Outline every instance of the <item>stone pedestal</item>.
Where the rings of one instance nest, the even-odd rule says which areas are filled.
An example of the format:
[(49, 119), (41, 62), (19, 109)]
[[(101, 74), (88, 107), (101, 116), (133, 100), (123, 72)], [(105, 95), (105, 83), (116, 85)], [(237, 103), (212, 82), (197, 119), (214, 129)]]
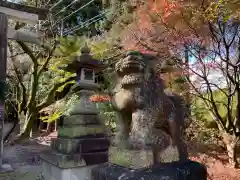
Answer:
[(201, 164), (197, 162), (191, 161), (190, 160), (183, 163), (178, 162), (166, 163), (138, 169), (134, 170), (135, 169), (128, 168), (114, 164), (109, 163), (103, 164), (93, 168), (91, 172), (91, 176), (92, 180), (147, 180), (200, 180), (207, 180), (207, 174), (206, 167)]
[(161, 159), (164, 160), (162, 164), (153, 165), (152, 159), (153, 159), (151, 150), (129, 150), (117, 147), (111, 147), (111, 152), (109, 160), (111, 162), (97, 166), (92, 169), (92, 180), (140, 180), (167, 180), (207, 180), (207, 171), (205, 166), (197, 162), (192, 161), (188, 160), (184, 162), (179, 162), (177, 158), (177, 150), (170, 146), (163, 152), (162, 151)]
[(85, 166), (74, 168), (61, 168), (50, 163), (45, 161), (43, 161), (42, 166), (42, 170), (45, 180), (90, 180), (91, 178), (91, 171), (94, 166)]
[(45, 180), (82, 180), (91, 179), (89, 174), (93, 166), (103, 163), (108, 162), (108, 151), (110, 143), (105, 132), (107, 132), (104, 124), (101, 120), (98, 113), (95, 103), (91, 102), (89, 98), (94, 92), (90, 90), (86, 90), (86, 83), (83, 90), (80, 83), (75, 88), (78, 93), (80, 98), (79, 103), (72, 107), (69, 111), (69, 115), (64, 118), (63, 122), (63, 126), (59, 128), (58, 132), (58, 136), (56, 139), (52, 139), (51, 144), (52, 151), (46, 153), (41, 156), (43, 163), (42, 162), (43, 174)]

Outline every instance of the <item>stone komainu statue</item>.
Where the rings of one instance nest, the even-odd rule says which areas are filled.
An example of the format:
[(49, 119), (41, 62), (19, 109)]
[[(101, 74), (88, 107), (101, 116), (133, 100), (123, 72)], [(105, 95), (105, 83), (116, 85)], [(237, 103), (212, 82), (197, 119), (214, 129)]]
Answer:
[(115, 143), (138, 148), (151, 147), (153, 154), (153, 163), (159, 163), (159, 153), (170, 145), (177, 147), (180, 161), (188, 158), (187, 150), (182, 138), (184, 130), (186, 126), (185, 120), (189, 114), (189, 110), (181, 97), (173, 93), (165, 91), (163, 81), (160, 77), (156, 75), (156, 61), (154, 57), (149, 55), (135, 52), (130, 52), (117, 62), (115, 66), (115, 69), (117, 77), (116, 85), (113, 92), (112, 104), (117, 113), (116, 131)]

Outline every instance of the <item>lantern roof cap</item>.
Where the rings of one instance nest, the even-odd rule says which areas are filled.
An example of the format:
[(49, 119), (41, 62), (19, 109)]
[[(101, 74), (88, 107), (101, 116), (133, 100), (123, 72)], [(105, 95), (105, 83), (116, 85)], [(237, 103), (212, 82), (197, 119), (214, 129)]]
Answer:
[(81, 54), (90, 54), (91, 50), (87, 45), (85, 42), (84, 48), (83, 46), (81, 49)]
[(81, 55), (79, 56), (75, 56), (72, 62), (68, 63), (67, 67), (63, 68), (65, 71), (74, 72), (78, 72), (82, 69), (81, 68), (91, 69), (97, 72), (98, 71), (100, 71), (105, 68), (105, 66), (101, 61), (94, 58), (92, 56), (90, 53), (91, 51), (89, 47), (88, 47), (86, 43), (85, 46), (81, 48)]

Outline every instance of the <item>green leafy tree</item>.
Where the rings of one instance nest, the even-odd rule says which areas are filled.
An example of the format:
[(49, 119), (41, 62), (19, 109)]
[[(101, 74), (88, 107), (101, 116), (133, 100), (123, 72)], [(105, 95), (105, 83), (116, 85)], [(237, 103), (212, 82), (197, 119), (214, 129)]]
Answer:
[[(80, 55), (80, 48), (84, 46), (87, 43), (91, 51), (92, 56), (100, 61), (101, 61), (107, 65), (112, 63), (112, 59), (121, 53), (121, 49), (120, 51), (110, 39), (109, 42), (106, 38), (100, 37), (91, 38), (91, 39), (84, 37), (78, 37), (74, 36), (76, 37), (59, 38), (59, 45), (55, 52), (62, 56), (52, 60), (47, 72), (45, 73), (53, 73), (56, 77), (68, 74), (68, 76), (72, 76), (72, 73), (67, 73), (63, 70), (59, 69), (72, 61), (74, 56)], [(55, 109), (49, 115), (41, 117), (42, 120), (46, 122), (52, 122), (56, 120), (61, 116), (68, 113), (70, 106), (75, 104), (78, 100), (77, 96), (71, 93), (69, 93), (63, 100), (66, 105), (59, 109)], [(110, 88), (111, 76), (109, 76), (110, 71), (107, 69), (97, 75), (101, 77), (100, 78), (101, 91), (96, 93), (104, 94), (108, 94)], [(112, 124), (113, 119), (112, 110), (108, 103), (104, 103), (99, 105), (99, 107), (102, 111), (107, 109), (106, 113), (102, 114), (108, 118), (107, 123)], [(49, 84), (49, 80), (46, 78), (46, 85)], [(45, 89), (49, 87), (45, 87), (40, 89)], [(71, 83), (73, 82), (68, 82)]]
[[(17, 40), (17, 44), (28, 57), (31, 62), (30, 69), (28, 73), (28, 78), (30, 80), (26, 83), (23, 78), (17, 78), (19, 83), (21, 87), (21, 92), (22, 98), (20, 98), (19, 107), (18, 111), (20, 115), (22, 113), (26, 116), (24, 124), (23, 129), (20, 136), (25, 137), (29, 136), (34, 124), (36, 124), (37, 120), (39, 116), (39, 113), (42, 109), (47, 107), (52, 104), (56, 101), (63, 98), (68, 93), (70, 84), (74, 79), (74, 75), (70, 75), (66, 73), (58, 74), (48, 71), (50, 65), (52, 61), (56, 61), (57, 57), (54, 55), (57, 44), (55, 40), (50, 49), (46, 48), (39, 48), (36, 53), (27, 43), (24, 43)], [(18, 72), (16, 68), (14, 72)], [(10, 47), (9, 45), (9, 49), (13, 49)], [(14, 52), (11, 50), (12, 54)]]
[[(46, 34), (43, 38), (44, 44), (37, 46), (19, 41), (12, 41), (9, 45), (9, 49), (12, 49), (11, 54), (16, 59), (23, 57), (28, 61), (28, 68), (26, 71), (22, 69), (24, 67), (17, 67), (17, 62), (13, 59), (13, 64), (16, 65), (13, 69), (15, 73), (13, 76), (15, 77), (19, 90), (17, 101), (18, 107), (18, 114), (24, 115), (25, 119), (23, 129), (19, 137), (25, 137), (29, 136), (40, 115), (41, 110), (53, 104), (57, 101), (64, 98), (69, 91), (72, 85), (74, 84), (75, 74), (65, 72), (58, 67), (66, 65), (72, 58), (72, 57), (80, 53), (80, 48), (86, 41), (85, 37), (80, 38), (70, 37), (57, 39), (55, 35), (53, 27), (47, 25), (47, 30), (52, 35)], [(111, 40), (105, 41), (108, 39), (102, 36), (98, 36), (87, 40), (87, 41), (92, 50), (93, 56), (102, 60), (106, 59), (107, 63), (111, 61), (111, 57), (116, 55), (117, 51)], [(67, 30), (76, 24), (80, 24), (92, 17), (99, 14), (103, 9), (102, 2), (98, 1), (90, 4), (84, 8), (75, 15), (65, 21), (64, 20), (64, 26)], [(76, 3), (64, 12), (58, 11), (71, 2), (63, 1), (62, 5), (57, 7), (57, 9), (53, 9), (53, 15), (59, 12), (59, 15), (47, 22), (55, 23), (75, 10), (89, 2), (90, 1), (76, 1)], [(24, 0), (19, 2), (20, 3), (37, 7), (50, 7), (58, 1), (32, 1)], [(81, 35), (85, 34), (89, 37), (99, 34), (93, 31), (98, 26), (96, 23), (92, 26), (87, 28), (76, 33), (77, 35)], [(27, 27), (25, 25), (17, 22), (15, 26), (16, 30)], [(44, 26), (41, 27), (40, 32), (44, 31)], [(108, 3), (104, 8), (110, 8)], [(35, 27), (28, 26), (33, 29), (35, 29)]]

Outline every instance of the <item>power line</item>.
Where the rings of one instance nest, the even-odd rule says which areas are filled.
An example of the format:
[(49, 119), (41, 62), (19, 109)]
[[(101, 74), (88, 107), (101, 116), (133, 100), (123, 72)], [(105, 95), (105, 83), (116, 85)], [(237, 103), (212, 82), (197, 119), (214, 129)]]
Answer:
[(80, 24), (75, 26), (69, 30), (68, 30), (65, 32), (63, 33), (69, 33), (71, 31), (72, 32), (76, 30), (74, 29), (79, 29), (77, 28), (81, 27), (90, 21), (96, 18), (105, 14), (107, 12), (105, 11), (100, 14), (95, 16)]
[(56, 7), (63, 2), (63, 0), (59, 0), (58, 2), (53, 5), (50, 9), (51, 12), (55, 7)]
[[(57, 13), (51, 16), (55, 16), (59, 14), (70, 6), (78, 0), (74, 0), (71, 4), (70, 2), (70, 5), (66, 6), (68, 7), (65, 7), (62, 9)], [(56, 7), (63, 2), (63, 0), (59, 0), (58, 2), (53, 5), (50, 9), (51, 12), (55, 7)], [(43, 22), (45, 23), (41, 24), (43, 25), (50, 21), (51, 20), (47, 20)]]
[(52, 16), (56, 16), (63, 12), (68, 8), (74, 4), (75, 3), (79, 1), (80, 0), (73, 0), (70, 4), (63, 8), (57, 13)]
[[(94, 23), (104, 17), (103, 15), (104, 15), (109, 11), (105, 11), (101, 13), (102, 14), (97, 15), (92, 18), (91, 18), (84, 22), (74, 27), (69, 30), (64, 32), (63, 35), (68, 35), (70, 33), (75, 32), (75, 31), (80, 29), (86, 27), (86, 25), (92, 25), (90, 24)], [(94, 20), (91, 22), (89, 21)], [(98, 17), (100, 18), (97, 18)], [(98, 19), (95, 19), (96, 18)]]
[[(60, 0), (56, 3), (50, 8), (49, 9), (50, 12), (64, 1), (65, 0)], [(44, 25), (51, 20), (47, 20), (45, 21), (44, 21), (42, 25)]]
[(89, 23), (82, 23), (81, 26), (80, 26), (77, 28), (69, 32), (65, 32), (67, 33), (63, 34), (64, 36), (76, 31), (87, 26), (84, 26), (85, 24), (90, 25), (98, 21), (98, 20), (102, 20), (100, 19), (104, 16), (100, 17), (97, 19)]
[(92, 0), (90, 1), (76, 10), (69, 15), (65, 17), (53, 24), (53, 26), (54, 26), (60, 22), (62, 21), (62, 22), (66, 20), (66, 19), (70, 17), (82, 9), (95, 1), (96, 0)]
[[(65, 17), (61, 20), (60, 20), (55, 23), (54, 23), (53, 27), (54, 26), (58, 23), (62, 21), (62, 22), (67, 18), (71, 16), (76, 13), (76, 12), (80, 10), (94, 1), (95, 0), (92, 0), (92, 1), (82, 6), (77, 10), (75, 11), (71, 14)], [(63, 8), (57, 13), (53, 15), (52, 16), (52, 17), (56, 16), (61, 13), (72, 5), (78, 1), (80, 0), (75, 0), (67, 6)], [(51, 10), (61, 3), (62, 2), (64, 1), (62, 0), (59, 1), (55, 4), (53, 6), (51, 9)], [(46, 20), (43, 24), (43, 25), (50, 21), (51, 20)]]

